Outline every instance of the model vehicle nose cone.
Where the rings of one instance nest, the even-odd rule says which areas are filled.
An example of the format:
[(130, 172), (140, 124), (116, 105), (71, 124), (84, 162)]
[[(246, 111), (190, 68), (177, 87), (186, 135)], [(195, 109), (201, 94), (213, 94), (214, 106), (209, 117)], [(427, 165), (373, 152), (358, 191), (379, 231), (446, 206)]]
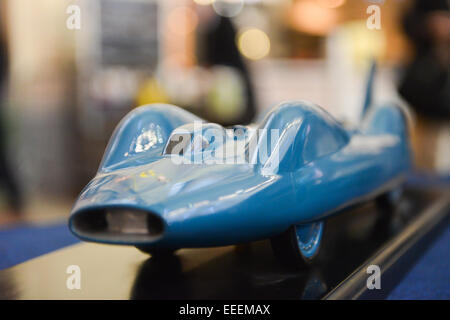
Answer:
[(157, 214), (147, 211), (130, 208), (116, 208), (106, 208), (89, 210), (80, 212), (73, 217), (72, 226), (72, 230), (81, 237), (88, 238), (94, 238), (102, 240), (104, 242), (112, 242), (116, 243), (127, 242), (152, 242), (162, 237), (164, 232), (164, 224), (162, 220)]

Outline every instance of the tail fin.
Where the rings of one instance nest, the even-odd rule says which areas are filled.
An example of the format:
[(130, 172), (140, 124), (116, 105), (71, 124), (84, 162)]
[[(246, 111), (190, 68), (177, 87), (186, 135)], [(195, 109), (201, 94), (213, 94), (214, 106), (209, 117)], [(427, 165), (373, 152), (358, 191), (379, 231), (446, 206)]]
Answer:
[(362, 110), (361, 115), (361, 119), (365, 119), (364, 118), (373, 102), (373, 94), (374, 80), (376, 72), (377, 65), (375, 60), (374, 59), (371, 65), (368, 77), (366, 87), (366, 92), (365, 96)]

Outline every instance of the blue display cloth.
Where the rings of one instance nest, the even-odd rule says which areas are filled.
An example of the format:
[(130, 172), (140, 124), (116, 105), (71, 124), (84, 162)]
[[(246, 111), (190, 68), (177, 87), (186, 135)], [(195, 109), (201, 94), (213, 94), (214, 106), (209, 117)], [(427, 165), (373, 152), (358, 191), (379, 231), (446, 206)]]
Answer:
[(4, 227), (0, 229), (0, 270), (7, 268), (28, 260), (53, 251), (78, 242), (80, 241), (72, 235), (69, 230), (66, 222), (62, 223), (43, 226), (38, 226), (26, 224), (15, 225), (8, 227)]

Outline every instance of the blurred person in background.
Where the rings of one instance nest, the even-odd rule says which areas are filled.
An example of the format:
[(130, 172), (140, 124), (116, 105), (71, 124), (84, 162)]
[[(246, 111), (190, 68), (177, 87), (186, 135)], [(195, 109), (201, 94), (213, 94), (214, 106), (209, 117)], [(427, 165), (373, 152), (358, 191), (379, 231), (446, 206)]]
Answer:
[[(136, 96), (136, 106), (152, 103), (171, 103), (179, 106), (209, 121), (228, 126), (239, 124), (248, 124), (254, 119), (256, 112), (255, 95), (249, 71), (236, 43), (237, 31), (231, 19), (215, 12), (210, 5), (197, 5), (195, 10), (187, 6), (175, 7), (167, 19), (168, 31), (170, 41), (174, 41), (173, 35), (181, 42), (190, 43), (191, 39), (194, 45), (185, 48), (169, 50), (158, 71), (141, 81)], [(193, 32), (185, 30), (192, 28)]]
[(412, 141), (415, 152), (415, 163), (420, 170), (435, 172), (442, 176), (450, 175), (450, 148), (448, 148), (450, 137), (450, 19), (449, 2), (445, 0), (416, 0), (405, 14), (403, 22), (405, 32), (411, 43), (414, 50), (412, 61), (407, 65), (399, 86), (399, 92), (417, 113), (417, 121), (413, 132)]
[(6, 192), (8, 203), (13, 214), (18, 216), (21, 211), (22, 206), (21, 195), (8, 160), (7, 149), (7, 131), (8, 125), (6, 119), (6, 105), (5, 101), (6, 93), (6, 85), (8, 74), (8, 55), (5, 26), (3, 22), (4, 20), (4, 9), (0, 4), (0, 190)]
[[(223, 125), (246, 124), (250, 123), (255, 117), (256, 111), (254, 92), (250, 74), (244, 61), (237, 47), (236, 42), (237, 32), (230, 18), (218, 15), (208, 6), (202, 6), (198, 8), (199, 10), (200, 21), (197, 35), (197, 61), (199, 66), (204, 67), (211, 70), (217, 81), (217, 85), (212, 87), (206, 99), (206, 110), (208, 118), (212, 121), (220, 123)], [(225, 91), (227, 87), (229, 90)]]
[(405, 74), (399, 89), (400, 94), (409, 102), (419, 115), (433, 118), (450, 120), (450, 19), (449, 2), (446, 0), (416, 0), (407, 14), (404, 19), (404, 25), (405, 31), (413, 46), (415, 52), (412, 62), (407, 66)]

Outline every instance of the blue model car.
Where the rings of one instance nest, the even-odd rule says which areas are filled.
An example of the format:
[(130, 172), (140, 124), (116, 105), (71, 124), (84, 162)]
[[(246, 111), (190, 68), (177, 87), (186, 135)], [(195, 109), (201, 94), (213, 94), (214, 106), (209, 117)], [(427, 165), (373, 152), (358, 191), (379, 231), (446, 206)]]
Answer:
[(81, 193), (73, 209), (69, 222), (70, 230), (82, 240), (113, 244), (132, 245), (153, 255), (164, 254), (180, 248), (229, 245), (270, 238), (277, 255), (292, 260), (301, 265), (310, 262), (318, 251), (327, 218), (344, 208), (390, 192), (400, 185), (410, 166), (410, 154), (407, 123), (403, 111), (395, 106), (384, 106), (370, 109), (360, 128), (347, 130), (322, 108), (308, 102), (286, 102), (273, 109), (258, 126), (238, 126), (226, 129), (216, 124), (207, 123), (176, 106), (159, 104), (139, 107), (126, 116), (118, 126), (109, 144), (97, 174)]

